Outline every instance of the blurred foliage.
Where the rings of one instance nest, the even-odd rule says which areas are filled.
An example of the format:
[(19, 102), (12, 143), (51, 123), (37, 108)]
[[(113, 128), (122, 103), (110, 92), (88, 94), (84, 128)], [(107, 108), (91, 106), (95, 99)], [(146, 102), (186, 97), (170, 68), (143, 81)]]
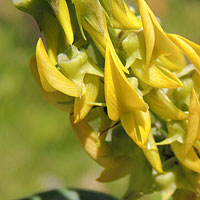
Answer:
[[(10, 1), (6, 0), (1, 0), (0, 3), (0, 199), (4, 200), (17, 198), (29, 195), (29, 194), (53, 188), (61, 187), (65, 186), (90, 188), (108, 192), (117, 195), (123, 194), (125, 187), (126, 179), (113, 183), (104, 185), (95, 181), (100, 172), (100, 168), (85, 154), (81, 148), (75, 135), (69, 125), (68, 118), (66, 114), (56, 110), (45, 101), (41, 96), (33, 80), (29, 67), (29, 58), (33, 54), (37, 38), (37, 30), (34, 23), (30, 17), (21, 13), (13, 7)], [(171, 0), (169, 9), (166, 16), (160, 19), (164, 27), (167, 32), (176, 33), (180, 34), (200, 44), (200, 27), (199, 18), (200, 0)]]

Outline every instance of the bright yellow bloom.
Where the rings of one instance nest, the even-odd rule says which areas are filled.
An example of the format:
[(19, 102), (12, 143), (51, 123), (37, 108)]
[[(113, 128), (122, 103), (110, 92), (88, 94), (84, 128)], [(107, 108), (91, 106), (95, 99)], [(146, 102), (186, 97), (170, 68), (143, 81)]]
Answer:
[(107, 14), (109, 19), (108, 21), (110, 22), (111, 26), (115, 28), (128, 29), (140, 29), (142, 28), (142, 24), (140, 20), (134, 14), (129, 8), (125, 2), (124, 0), (110, 0), (112, 1), (106, 0), (100, 0), (101, 3)]
[(176, 64), (172, 65), (171, 63), (166, 57), (162, 56), (156, 59), (152, 59), (152, 60), (148, 67), (145, 67), (145, 41), (143, 33), (139, 33), (137, 34), (132, 32), (128, 32), (124, 37), (122, 44), (123, 47), (126, 52), (126, 66), (127, 68), (131, 67), (132, 70), (136, 77), (138, 78), (150, 86), (158, 88), (174, 88), (183, 87), (183, 86), (182, 82), (178, 79), (176, 75), (171, 72), (172, 71), (180, 70), (180, 69)]
[(105, 96), (108, 112), (108, 117), (114, 121), (117, 121), (123, 113), (138, 110), (146, 111), (147, 106), (140, 96), (137, 93), (124, 74), (122, 70), (115, 61), (112, 56), (111, 51), (109, 45), (108, 45), (106, 50), (105, 61), (105, 72), (104, 76), (105, 80)]
[(145, 1), (146, 0), (137, 0), (138, 7), (139, 7), (142, 20), (143, 24), (144, 33), (146, 48), (146, 53), (145, 66), (148, 67), (152, 60), (162, 55), (166, 56), (167, 58), (181, 67), (185, 65), (185, 61), (183, 57), (178, 49), (170, 40), (167, 35), (163, 30), (158, 21), (156, 17), (151, 10)]
[(196, 68), (196, 69), (200, 75), (200, 45), (198, 45), (195, 43), (186, 39), (185, 38), (175, 34), (169, 34), (169, 36), (176, 45), (180, 47), (185, 54), (191, 62)]
[(47, 92), (43, 87), (41, 83), (41, 80), (38, 71), (36, 60), (34, 57), (31, 57), (30, 64), (31, 70), (36, 83), (40, 91), (46, 100), (54, 106), (59, 109), (65, 112), (70, 113), (73, 107), (74, 99), (70, 96), (68, 96), (58, 91)]
[(59, 0), (53, 1), (55, 0), (50, 0), (50, 3), (53, 8), (55, 14), (63, 29), (66, 36), (66, 40), (69, 45), (71, 45), (73, 43), (74, 39), (73, 29), (72, 28), (70, 16), (67, 4), (65, 0)]
[(58, 42), (60, 31), (60, 27), (58, 22), (56, 18), (56, 17), (49, 13), (44, 13), (41, 21), (42, 25), (42, 29), (44, 34), (47, 45), (47, 51), (50, 59), (53, 64), (56, 65), (57, 63), (57, 56), (58, 46)]
[(148, 104), (153, 112), (154, 112), (159, 116), (162, 118), (166, 119), (177, 120), (184, 120), (188, 118), (188, 114), (185, 113), (176, 106), (173, 103), (165, 93), (162, 89), (152, 89), (145, 97), (144, 95), (144, 99)]
[(149, 111), (144, 112), (140, 110), (136, 110), (131, 112), (126, 112), (121, 115), (120, 118), (122, 125), (129, 136), (138, 146), (144, 149), (147, 141), (148, 140), (151, 128), (151, 121)]
[(38, 69), (40, 76), (41, 82), (43, 86), (43, 88), (47, 91), (53, 91), (57, 90), (67, 95), (77, 97), (79, 96), (79, 93), (77, 88), (74, 83), (63, 75), (56, 67), (51, 61), (48, 56), (42, 41), (42, 39), (39, 39), (37, 44), (36, 51), (36, 57)]

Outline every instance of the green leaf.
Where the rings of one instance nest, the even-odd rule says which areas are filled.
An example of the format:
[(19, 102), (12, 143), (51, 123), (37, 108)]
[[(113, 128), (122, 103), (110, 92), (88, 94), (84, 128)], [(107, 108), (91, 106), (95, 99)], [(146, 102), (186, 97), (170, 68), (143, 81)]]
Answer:
[(86, 190), (78, 189), (64, 189), (64, 188), (62, 189), (53, 190), (46, 192), (37, 194), (26, 198), (20, 199), (18, 200), (96, 200), (94, 199), (101, 200), (119, 200), (109, 195), (99, 192)]

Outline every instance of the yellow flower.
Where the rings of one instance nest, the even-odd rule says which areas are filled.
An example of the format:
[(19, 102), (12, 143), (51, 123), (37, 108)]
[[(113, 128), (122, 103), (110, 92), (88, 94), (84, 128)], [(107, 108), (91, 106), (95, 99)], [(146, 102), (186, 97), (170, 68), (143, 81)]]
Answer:
[(134, 14), (129, 8), (125, 2), (124, 0), (110, 0), (112, 1), (106, 0), (100, 0), (101, 4), (105, 10), (110, 22), (112, 27), (122, 29), (140, 29), (142, 28), (142, 24), (140, 20)]
[(48, 102), (57, 108), (65, 112), (70, 113), (73, 107), (74, 102), (74, 98), (70, 96), (66, 95), (61, 92), (55, 90), (55, 91), (48, 92), (45, 90), (44, 89), (41, 83), (41, 82), (38, 71), (36, 60), (34, 57), (31, 57), (30, 64), (31, 70), (36, 83), (41, 93)]
[(140, 12), (142, 20), (143, 25), (144, 33), (146, 48), (146, 53), (145, 66), (148, 67), (152, 60), (162, 55), (166, 56), (170, 61), (174, 63), (178, 66), (183, 67), (185, 66), (185, 60), (183, 56), (180, 52), (178, 48), (174, 45), (168, 37), (166, 33), (164, 32), (157, 19), (147, 4), (144, 0), (137, 0), (137, 2)]
[(157, 114), (158, 116), (167, 120), (167, 119), (174, 120), (184, 120), (188, 118), (188, 114), (185, 113), (181, 110), (175, 105), (173, 103), (170, 99), (165, 93), (162, 89), (152, 89), (148, 94), (144, 96), (144, 100), (147, 102), (151, 110)]
[(151, 128), (151, 122), (150, 115), (148, 110), (145, 112), (138, 110), (134, 110), (136, 111), (131, 111), (121, 114), (120, 118), (122, 125), (129, 136), (138, 146), (144, 149), (147, 141), (148, 140)]
[(178, 66), (174, 64), (172, 65), (170, 61), (165, 57), (161, 56), (155, 59), (152, 58), (151, 64), (150, 62), (148, 66), (149, 67), (145, 67), (145, 39), (143, 33), (144, 32), (137, 33), (129, 32), (124, 35), (124, 39), (122, 39), (122, 46), (126, 53), (126, 66), (127, 68), (131, 67), (131, 69), (136, 77), (141, 80), (148, 85), (153, 87), (160, 88), (174, 88), (183, 87), (182, 83), (172, 71), (181, 70)]
[(60, 30), (61, 29), (58, 22), (56, 18), (53, 14), (48, 13), (44, 13), (42, 18), (41, 21), (42, 26), (42, 30), (44, 34), (47, 46), (47, 51), (50, 59), (53, 64), (55, 65), (57, 64), (57, 60), (58, 42), (59, 38)]
[(94, 63), (88, 56), (86, 51), (83, 49), (77, 50), (79, 49), (75, 46), (73, 45), (67, 49), (68, 50), (63, 53), (60, 53), (57, 58), (58, 58), (58, 65), (60, 69), (61, 72), (67, 77), (74, 82), (78, 90), (80, 95), (79, 94), (80, 98), (84, 92), (85, 94), (84, 78), (86, 74), (90, 74), (95, 75), (101, 77), (103, 77), (103, 73)]
[(196, 69), (200, 75), (200, 45), (198, 45), (195, 43), (186, 39), (185, 38), (175, 34), (170, 34), (168, 35), (173, 42), (182, 49), (182, 50), (191, 62), (196, 68)]
[(38, 41), (36, 49), (36, 58), (37, 62), (38, 70), (43, 88), (47, 91), (53, 91), (57, 90), (67, 95), (77, 97), (79, 96), (79, 93), (77, 88), (75, 84), (70, 80), (63, 75), (56, 67), (51, 61), (47, 54), (41, 38)]
[(146, 111), (147, 107), (147, 106), (140, 96), (137, 93), (131, 84), (128, 80), (120, 67), (116, 61), (112, 56), (110, 46), (108, 45), (106, 50), (105, 61), (105, 70), (104, 74), (105, 86), (105, 97), (108, 111), (108, 115), (111, 120), (116, 121), (118, 120), (123, 113), (138, 110)]
[(72, 26), (69, 12), (67, 4), (65, 0), (59, 0), (53, 1), (55, 0), (50, 0), (49, 2), (52, 7), (57, 18), (61, 25), (66, 36), (66, 40), (69, 45), (71, 45), (72, 44), (74, 40), (74, 36)]
[(180, 162), (181, 163), (186, 167), (195, 172), (200, 173), (200, 160), (194, 149), (195, 148), (190, 148), (187, 153), (186, 155), (185, 152), (185, 144), (186, 146), (185, 136), (187, 127), (187, 123), (183, 121), (181, 122), (173, 121), (169, 123), (168, 124), (168, 129), (169, 133), (167, 138), (161, 142), (157, 143), (157, 145), (165, 145), (170, 144), (171, 147), (175, 155)]
[(84, 33), (83, 28), (88, 32), (90, 36), (93, 40), (101, 53), (104, 54), (107, 41), (105, 33), (107, 31), (105, 15), (101, 6), (100, 2), (96, 0), (84, 0), (86, 1), (73, 0), (74, 6), (75, 4), (77, 18), (81, 32), (85, 40), (86, 38), (86, 37)]

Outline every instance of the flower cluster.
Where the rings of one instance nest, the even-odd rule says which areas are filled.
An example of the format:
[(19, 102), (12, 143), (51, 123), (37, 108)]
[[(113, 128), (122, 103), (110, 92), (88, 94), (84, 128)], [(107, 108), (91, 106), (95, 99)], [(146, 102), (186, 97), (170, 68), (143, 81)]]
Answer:
[(200, 103), (200, 46), (176, 34), (169, 34), (164, 31), (155, 15), (144, 0), (136, 0), (141, 16), (136, 16), (133, 8), (128, 6), (123, 0), (12, 0), (16, 7), (34, 16), (40, 28), (42, 35), (37, 44), (36, 51), (36, 57), (32, 57), (30, 63), (35, 80), (43, 96), (52, 104), (63, 111), (69, 113), (72, 126), (86, 152), (104, 168), (98, 180), (102, 182), (113, 181), (131, 173), (130, 183), (124, 199), (130, 200), (145, 197), (153, 199), (197, 199), (200, 192)]

